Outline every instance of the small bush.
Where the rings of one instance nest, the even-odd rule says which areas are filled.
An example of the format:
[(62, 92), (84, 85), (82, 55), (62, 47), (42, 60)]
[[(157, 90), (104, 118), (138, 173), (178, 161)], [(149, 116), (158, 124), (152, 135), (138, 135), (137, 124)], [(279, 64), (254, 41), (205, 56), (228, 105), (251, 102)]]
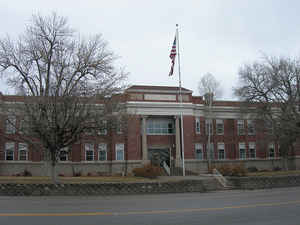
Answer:
[(27, 177), (30, 176), (31, 178), (32, 174), (32, 173), (26, 169), (23, 171), (23, 176)]
[(217, 170), (224, 176), (232, 176), (232, 166), (229, 164), (224, 164), (224, 165), (217, 167)]
[(244, 166), (243, 164), (229, 165), (231, 164), (225, 164), (216, 168), (223, 176), (246, 176), (247, 172), (247, 170)]
[(82, 176), (81, 172), (79, 171), (80, 172), (75, 172), (74, 175), (74, 177), (78, 177)]
[(248, 167), (247, 170), (248, 172), (253, 173), (251, 172), (256, 172), (259, 170), (254, 166), (250, 166), (252, 167)]
[(149, 178), (153, 179), (158, 177), (157, 176), (163, 175), (162, 174), (162, 168), (156, 166), (150, 165), (152, 164), (148, 164), (141, 168), (134, 168), (133, 171), (132, 171), (135, 176)]
[(232, 170), (232, 176), (246, 176), (247, 172), (246, 168), (245, 167), (243, 164), (237, 164), (239, 165), (235, 165)]

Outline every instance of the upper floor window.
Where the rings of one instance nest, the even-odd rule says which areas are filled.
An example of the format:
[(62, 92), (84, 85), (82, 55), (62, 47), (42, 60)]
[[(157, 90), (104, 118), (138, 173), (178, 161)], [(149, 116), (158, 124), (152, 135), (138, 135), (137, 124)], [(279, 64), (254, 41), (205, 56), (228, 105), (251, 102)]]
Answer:
[(124, 144), (122, 143), (118, 144), (116, 144), (116, 160), (124, 160)]
[(255, 126), (253, 120), (247, 120), (248, 131), (248, 135), (255, 135)]
[(237, 121), (238, 131), (238, 135), (245, 135), (245, 129), (244, 120), (239, 120)]
[(163, 118), (149, 118), (147, 121), (147, 134), (162, 134), (160, 135), (169, 134), (175, 134), (174, 121), (173, 119)]
[(201, 160), (204, 158), (203, 155), (203, 145), (200, 143), (196, 143), (195, 146), (195, 158)]
[(98, 132), (99, 135), (106, 135), (107, 133), (107, 121), (106, 120), (102, 120), (100, 123), (100, 128)]
[(107, 144), (103, 143), (100, 143), (98, 146), (98, 160), (101, 161), (106, 161), (107, 159)]
[(225, 151), (225, 147), (224, 143), (218, 143), (218, 159), (221, 160), (225, 159), (226, 158)]
[(28, 145), (25, 143), (19, 143), (19, 152), (18, 150), (19, 155), (18, 153), (19, 160), (25, 161), (28, 160)]
[(12, 134), (16, 132), (16, 117), (14, 116), (8, 116), (6, 120), (5, 126), (6, 130), (5, 128), (7, 134)]
[(216, 122), (216, 131), (217, 135), (223, 135), (224, 133), (224, 124), (223, 120), (217, 119)]
[(207, 135), (209, 134), (213, 134), (213, 130), (212, 121), (211, 119), (207, 119), (205, 122), (205, 131)]
[(246, 159), (246, 148), (245, 143), (239, 143), (239, 158), (242, 159)]
[(14, 160), (14, 155), (15, 143), (13, 142), (8, 142), (6, 143), (5, 144), (5, 160)]
[(20, 120), (20, 122), (18, 132), (21, 134), (28, 134), (29, 128), (30, 128), (29, 126), (29, 122), (28, 118), (24, 118)]
[(200, 118), (198, 117), (196, 117), (195, 124), (195, 128), (196, 134), (200, 134), (201, 133), (200, 126)]
[(84, 147), (85, 149), (85, 160), (88, 161), (93, 161), (94, 159), (94, 144), (90, 143), (85, 143)]
[(253, 158), (252, 159), (256, 158), (256, 147), (255, 142), (249, 142), (249, 158)]
[(266, 121), (264, 122), (266, 123), (264, 123), (267, 134), (272, 135), (274, 134), (274, 126), (272, 122), (273, 121), (268, 120)]
[(121, 128), (123, 128), (122, 123), (122, 121), (120, 120), (117, 121), (116, 132), (118, 134), (122, 134), (123, 133), (123, 129)]

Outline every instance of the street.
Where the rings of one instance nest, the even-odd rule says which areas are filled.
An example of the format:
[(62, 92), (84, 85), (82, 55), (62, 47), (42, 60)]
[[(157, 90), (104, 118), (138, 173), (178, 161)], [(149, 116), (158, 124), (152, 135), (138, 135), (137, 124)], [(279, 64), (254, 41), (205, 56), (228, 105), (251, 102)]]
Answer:
[(107, 225), (111, 224), (130, 225), (136, 224), (140, 225), (161, 224), (206, 224), (211, 225), (230, 224), (239, 225), (243, 224), (280, 225), (284, 224), (289, 225), (300, 224), (300, 187), (295, 188), (287, 188), (247, 191), (239, 191), (241, 190), (204, 193), (170, 194), (148, 195), (140, 195), (89, 197), (80, 196), (68, 197), (0, 197), (0, 225), (15, 225), (19, 224), (26, 225), (65, 225), (69, 224), (74, 225), (96, 225), (103, 224)]

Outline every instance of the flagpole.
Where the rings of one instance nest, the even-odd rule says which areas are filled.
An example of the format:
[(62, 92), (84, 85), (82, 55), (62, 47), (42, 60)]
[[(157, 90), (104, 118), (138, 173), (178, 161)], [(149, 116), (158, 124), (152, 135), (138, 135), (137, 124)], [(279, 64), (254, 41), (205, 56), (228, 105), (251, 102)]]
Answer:
[(181, 75), (180, 60), (179, 43), (179, 39), (178, 24), (176, 24), (176, 37), (177, 43), (178, 61), (178, 65), (179, 83), (179, 87), (180, 105), (180, 110), (181, 134), (181, 140), (182, 158), (182, 162), (183, 176), (185, 176), (185, 162), (184, 149), (184, 145), (183, 120), (183, 112), (182, 95), (182, 90)]

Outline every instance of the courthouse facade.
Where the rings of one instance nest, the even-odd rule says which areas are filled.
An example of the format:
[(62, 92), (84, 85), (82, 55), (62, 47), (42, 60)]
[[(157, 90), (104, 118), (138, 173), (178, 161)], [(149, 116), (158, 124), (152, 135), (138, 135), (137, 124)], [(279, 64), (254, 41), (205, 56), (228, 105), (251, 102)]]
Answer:
[[(196, 173), (207, 173), (207, 148), (208, 132), (211, 132), (212, 151), (209, 158), (217, 165), (227, 163), (233, 164), (243, 162), (246, 167), (254, 166), (260, 169), (270, 169), (282, 166), (280, 158), (280, 149), (277, 143), (262, 141), (264, 137), (256, 128), (254, 122), (249, 114), (242, 114), (240, 110), (240, 103), (236, 101), (214, 101), (212, 108), (212, 117), (208, 116), (204, 98), (200, 96), (193, 96), (190, 90), (182, 88), (182, 102), (180, 102), (179, 87), (155, 86), (139, 86), (135, 85), (127, 89), (123, 94), (129, 121), (125, 129), (118, 129), (114, 131), (104, 130), (96, 135), (84, 135), (80, 141), (66, 149), (62, 149), (58, 163), (57, 174), (70, 175), (79, 172), (84, 175), (91, 173), (128, 173), (135, 167), (139, 167), (151, 161), (154, 157), (158, 158), (161, 164), (170, 167), (182, 167), (182, 149), (184, 149), (185, 168)], [(21, 141), (18, 130), (18, 118), (13, 119), (16, 127), (6, 122), (7, 115), (2, 115), (0, 127), (2, 134), (0, 140), (0, 175), (13, 175), (28, 169), (33, 175), (47, 175), (47, 169), (43, 160), (43, 151), (37, 151)], [(300, 169), (300, 146), (296, 144), (294, 153), (290, 161), (290, 167)], [(16, 96), (0, 95), (0, 103), (22, 102), (21, 97)], [(183, 141), (181, 137), (181, 112), (183, 116)]]

